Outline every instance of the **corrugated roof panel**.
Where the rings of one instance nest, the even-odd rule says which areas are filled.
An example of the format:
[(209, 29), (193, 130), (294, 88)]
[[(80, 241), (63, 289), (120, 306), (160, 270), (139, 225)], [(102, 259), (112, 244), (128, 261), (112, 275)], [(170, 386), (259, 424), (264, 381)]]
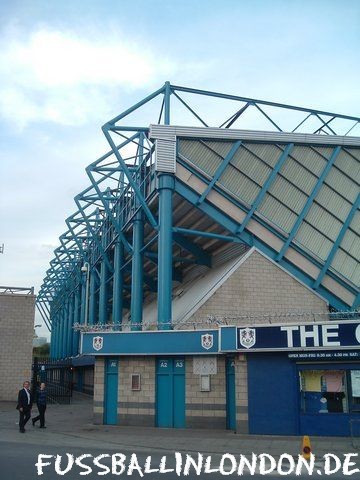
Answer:
[(352, 276), (353, 282), (357, 287), (360, 287), (360, 263), (357, 263), (357, 265)]
[(267, 194), (264, 199), (258, 210), (261, 214), (267, 218), (276, 225), (283, 229), (285, 232), (289, 233), (292, 227), (296, 220), (297, 216), (292, 212), (284, 205), (280, 203), (277, 199)]
[(326, 147), (312, 146), (311, 148), (324, 157), (326, 158), (324, 159), (328, 159), (330, 158), (332, 153), (333, 153), (334, 148), (330, 147)]
[(249, 177), (262, 186), (265, 182), (271, 172), (271, 168), (264, 163), (253, 155), (246, 151), (246, 149), (239, 149), (236, 153), (230, 163), (235, 166), (242, 172)]
[(317, 152), (308, 147), (300, 146), (295, 146), (290, 156), (298, 160), (298, 161), (316, 175), (319, 177), (326, 165), (326, 160), (321, 157)]
[(340, 219), (345, 222), (347, 216), (351, 209), (351, 203), (348, 202), (337, 193), (325, 184), (323, 184), (316, 198), (316, 202), (320, 204), (325, 207)]
[(345, 252), (339, 249), (336, 253), (331, 266), (336, 270), (347, 278), (351, 281), (356, 285), (360, 285), (360, 271), (358, 268), (359, 263)]
[(288, 158), (282, 167), (280, 173), (289, 180), (296, 185), (308, 195), (310, 194), (315, 185), (318, 178), (307, 170), (294, 160), (292, 158)]
[(349, 154), (353, 155), (360, 163), (360, 148), (350, 148), (346, 147), (346, 149), (349, 153)]
[(320, 233), (316, 230), (310, 225), (306, 223), (302, 223), (295, 238), (297, 242), (301, 244), (310, 251), (325, 261), (332, 247), (333, 243), (326, 238)]
[(358, 209), (354, 215), (354, 216), (350, 224), (350, 226), (360, 237), (360, 210)]
[(356, 258), (360, 263), (360, 237), (350, 230), (347, 230), (341, 243), (341, 247), (346, 251)]
[(240, 172), (230, 165), (229, 165), (221, 177), (218, 183), (222, 185), (232, 193), (240, 199), (248, 204), (252, 204), (256, 197), (260, 189), (257, 185)]
[(359, 192), (359, 187), (351, 180), (339, 171), (333, 168), (332, 168), (326, 178), (326, 183), (330, 186), (336, 191), (337, 191), (346, 198), (353, 204)]
[(185, 140), (180, 142), (179, 152), (186, 157), (205, 172), (210, 175), (213, 176), (222, 161), (220, 157), (198, 141)]
[(235, 142), (223, 141), (211, 141), (206, 140), (204, 143), (224, 158), (226, 157), (226, 156), (229, 152)]
[(252, 144), (246, 143), (245, 146), (255, 155), (259, 157), (267, 164), (272, 167), (275, 166), (282, 152), (280, 148), (274, 145), (264, 144)]
[(307, 222), (311, 224), (322, 233), (328, 237), (335, 241), (342, 227), (342, 223), (337, 220), (334, 216), (329, 213), (320, 206), (316, 204), (312, 204), (308, 213), (305, 218)]
[(298, 214), (299, 214), (304, 206), (307, 199), (306, 195), (291, 184), (285, 179), (279, 176), (278, 175), (269, 190), (269, 194), (270, 193), (287, 206)]
[(357, 182), (360, 183), (360, 161), (355, 159), (345, 151), (342, 149), (334, 163), (337, 167), (352, 178)]

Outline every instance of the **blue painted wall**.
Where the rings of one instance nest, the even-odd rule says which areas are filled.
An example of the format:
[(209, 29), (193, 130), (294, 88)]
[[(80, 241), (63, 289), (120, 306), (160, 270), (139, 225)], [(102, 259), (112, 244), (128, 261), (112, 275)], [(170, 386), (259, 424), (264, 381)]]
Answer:
[(248, 384), (249, 406), (249, 432), (252, 434), (264, 434), (297, 435), (299, 432), (299, 408), (298, 381), (296, 365), (289, 361), (286, 355), (276, 354), (248, 354)]

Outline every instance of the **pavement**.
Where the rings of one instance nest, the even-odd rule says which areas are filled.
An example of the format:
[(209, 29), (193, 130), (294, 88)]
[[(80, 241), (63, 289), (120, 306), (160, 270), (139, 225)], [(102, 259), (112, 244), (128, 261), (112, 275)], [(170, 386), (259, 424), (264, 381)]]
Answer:
[[(18, 413), (15, 408), (15, 403), (0, 402), (0, 428), (2, 439), (9, 443), (35, 444), (39, 447), (43, 446), (76, 448), (80, 447), (84, 450), (94, 448), (101, 448), (104, 452), (109, 451), (121, 452), (122, 450), (146, 453), (150, 451), (166, 455), (176, 451), (192, 454), (198, 452), (213, 455), (222, 455), (226, 453), (237, 455), (241, 454), (246, 455), (266, 453), (276, 458), (285, 453), (296, 456), (300, 453), (302, 444), (302, 436), (243, 435), (224, 430), (202, 429), (163, 429), (147, 427), (132, 427), (101, 425), (93, 425), (92, 420), (92, 398), (85, 395), (75, 394), (73, 401), (70, 405), (49, 405), (46, 414), (46, 430), (33, 427), (30, 420), (27, 425), (25, 434), (20, 434), (18, 430)], [(352, 439), (348, 437), (310, 437), (312, 450), (317, 458), (327, 453), (332, 453), (340, 457), (345, 453), (360, 453), (360, 438)]]

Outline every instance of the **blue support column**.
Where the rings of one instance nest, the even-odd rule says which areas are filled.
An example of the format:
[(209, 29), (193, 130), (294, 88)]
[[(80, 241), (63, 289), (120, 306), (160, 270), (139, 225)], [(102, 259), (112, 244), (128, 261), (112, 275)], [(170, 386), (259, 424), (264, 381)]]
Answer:
[(132, 267), (131, 290), (131, 330), (142, 330), (143, 297), (143, 283), (144, 279), (143, 266), (143, 255), (142, 251), (144, 238), (144, 225), (142, 213), (140, 210), (136, 215), (133, 225), (133, 246)]
[(158, 329), (171, 329), (172, 313), (172, 213), (173, 193), (175, 185), (174, 176), (167, 174), (160, 174), (158, 178), (159, 182), (159, 228), (158, 251)]
[(341, 146), (337, 146), (333, 151), (328, 161), (313, 190), (307, 200), (305, 205), (303, 209), (299, 215), (288, 237), (281, 250), (276, 257), (276, 261), (278, 262), (281, 260), (290, 244), (296, 235), (304, 219), (309, 211), (312, 204), (325, 180), (341, 150)]
[(90, 272), (89, 298), (89, 303), (88, 324), (93, 326), (96, 322), (96, 274), (95, 267), (92, 268)]
[(83, 272), (82, 274), (81, 283), (81, 297), (80, 316), (79, 323), (83, 325), (85, 322), (85, 317), (87, 310), (86, 303), (88, 303), (87, 293), (87, 272)]
[(63, 336), (63, 322), (62, 313), (60, 310), (58, 313), (58, 323), (59, 327), (58, 328), (59, 332), (58, 345), (57, 357), (58, 359), (62, 358), (62, 354)]
[(64, 328), (63, 333), (63, 341), (62, 358), (66, 358), (67, 357), (68, 345), (68, 338), (69, 322), (68, 324), (69, 318), (69, 297), (67, 297), (67, 299), (65, 303), (64, 302), (63, 321)]
[(258, 208), (263, 200), (267, 192), (273, 183), (277, 175), (287, 159), (294, 147), (294, 144), (288, 144), (285, 148), (283, 152), (280, 156), (276, 164), (271, 173), (258, 194), (252, 206), (236, 233), (242, 233), (254, 213)]
[(67, 344), (66, 357), (71, 357), (72, 353), (73, 334), (73, 330), (74, 308), (74, 295), (72, 294), (69, 299), (68, 305), (68, 309), (67, 330)]
[(222, 161), (220, 165), (214, 174), (214, 175), (210, 183), (209, 183), (207, 187), (200, 197), (198, 201), (199, 204), (203, 202), (215, 184), (220, 178), (224, 172), (226, 168), (240, 147), (242, 143), (241, 141), (236, 141), (228, 153)]
[[(74, 302), (73, 319), (73, 325), (79, 323), (80, 315), (80, 285), (79, 285), (75, 292)], [(74, 330), (73, 328), (72, 335), (72, 353), (71, 351), (72, 356), (76, 356), (79, 352), (79, 330)]]
[(56, 336), (55, 331), (56, 331), (55, 327), (55, 323), (54, 318), (50, 309), (51, 330), (50, 337), (50, 358), (55, 358), (55, 346)]
[(360, 305), (360, 292), (359, 292), (356, 297), (352, 306), (353, 311), (354, 310), (358, 309), (358, 308)]
[(59, 334), (59, 324), (57, 315), (52, 315), (52, 334), (54, 331), (54, 339), (53, 350), (53, 354), (52, 358), (57, 359), (58, 357)]
[(317, 288), (320, 284), (327, 271), (331, 264), (337, 251), (354, 216), (360, 204), (360, 194), (358, 194), (357, 198), (351, 209), (334, 243), (325, 263), (320, 272), (314, 284), (313, 288)]
[(124, 261), (124, 246), (120, 240), (115, 243), (114, 254), (114, 263), (113, 286), (113, 294), (112, 315), (113, 323), (116, 325), (120, 325), (122, 322), (123, 300), (123, 273), (122, 268)]
[(99, 300), (99, 324), (106, 324), (108, 319), (107, 311), (108, 297), (107, 293), (108, 291), (108, 287), (107, 283), (108, 277), (108, 269), (106, 263), (102, 259), (100, 267), (100, 277)]
[(170, 82), (166, 80), (165, 84), (164, 99), (164, 121), (165, 125), (170, 125), (170, 101), (171, 89)]
[(66, 312), (67, 308), (66, 302), (65, 302), (61, 310), (60, 322), (61, 322), (60, 326), (61, 332), (60, 356), (61, 359), (65, 358), (66, 344), (66, 323), (67, 317)]
[(61, 358), (62, 340), (62, 319), (61, 312), (58, 312), (56, 316), (57, 318), (57, 333), (58, 331), (57, 337), (57, 341), (56, 358), (59, 359)]

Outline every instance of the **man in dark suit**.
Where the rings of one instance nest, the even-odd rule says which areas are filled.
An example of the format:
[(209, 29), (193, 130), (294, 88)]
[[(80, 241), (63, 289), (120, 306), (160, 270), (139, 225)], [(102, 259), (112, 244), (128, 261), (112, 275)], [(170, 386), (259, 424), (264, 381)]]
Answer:
[(26, 380), (23, 384), (23, 389), (19, 390), (18, 397), (18, 401), (17, 408), (19, 411), (19, 429), (21, 433), (25, 433), (25, 425), (31, 416), (31, 410), (33, 401), (32, 394), (30, 390), (30, 382)]

